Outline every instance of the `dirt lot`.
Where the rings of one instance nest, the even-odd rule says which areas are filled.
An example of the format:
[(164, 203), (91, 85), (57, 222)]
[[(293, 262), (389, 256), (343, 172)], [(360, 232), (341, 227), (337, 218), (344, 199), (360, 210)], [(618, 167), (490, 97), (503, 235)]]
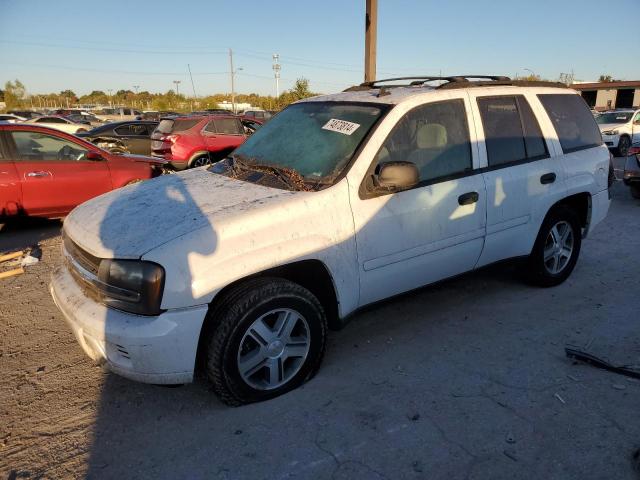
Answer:
[(137, 384), (103, 371), (86, 358), (50, 299), (47, 288), (49, 272), (60, 260), (59, 222), (39, 222), (7, 227), (0, 234), (0, 251), (41, 241), (44, 258), (23, 275), (0, 281), (0, 477), (14, 478), (377, 479), (639, 479), (640, 461), (632, 458), (640, 446), (640, 382), (587, 366), (574, 364), (563, 355), (564, 344), (583, 346), (616, 362), (640, 365), (639, 295), (640, 249), (640, 202), (632, 200), (626, 188), (617, 184), (609, 217), (585, 243), (576, 271), (566, 283), (554, 289), (536, 289), (519, 282), (515, 265), (495, 266), (382, 304), (358, 314), (344, 330), (331, 333), (326, 360), (318, 376), (299, 390), (269, 402), (233, 409), (220, 404), (203, 382), (176, 388)]

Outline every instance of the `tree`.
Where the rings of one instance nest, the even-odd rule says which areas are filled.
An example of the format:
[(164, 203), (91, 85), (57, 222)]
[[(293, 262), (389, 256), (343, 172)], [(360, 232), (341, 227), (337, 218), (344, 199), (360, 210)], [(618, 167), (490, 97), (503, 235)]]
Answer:
[(23, 104), (23, 101), (26, 95), (26, 88), (18, 79), (13, 82), (9, 81), (5, 83), (4, 92), (4, 101), (6, 105), (6, 109), (9, 110), (19, 108), (21, 108)]
[(611, 75), (600, 75), (599, 80), (597, 81), (602, 82), (612, 82), (613, 80), (613, 79)]
[(309, 80), (302, 77), (297, 79), (291, 92), (296, 100), (300, 100), (314, 95), (309, 88)]

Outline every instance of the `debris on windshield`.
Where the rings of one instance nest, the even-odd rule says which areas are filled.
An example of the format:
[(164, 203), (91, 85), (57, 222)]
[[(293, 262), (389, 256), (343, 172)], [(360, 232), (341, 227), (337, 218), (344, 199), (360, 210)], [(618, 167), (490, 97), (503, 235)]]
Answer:
[(231, 155), (231, 160), (230, 169), (232, 174), (232, 178), (241, 178), (241, 173), (238, 168), (245, 171), (253, 171), (270, 174), (278, 179), (293, 190), (304, 191), (311, 191), (315, 190), (312, 186), (308, 185), (303, 176), (295, 169), (267, 164), (262, 164), (242, 158), (237, 155)]

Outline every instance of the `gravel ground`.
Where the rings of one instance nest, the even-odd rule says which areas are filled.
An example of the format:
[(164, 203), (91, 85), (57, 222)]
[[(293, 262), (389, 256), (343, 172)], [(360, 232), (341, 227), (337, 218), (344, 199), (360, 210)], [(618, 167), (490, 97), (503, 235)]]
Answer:
[(564, 357), (564, 344), (578, 345), (618, 363), (640, 365), (638, 273), (640, 269), (640, 202), (632, 200), (626, 188), (618, 182), (609, 217), (584, 244), (577, 268), (566, 283), (553, 289), (537, 289), (519, 282), (516, 264), (497, 265), (372, 307), (356, 315), (342, 331), (331, 333), (325, 363), (316, 378), (297, 391), (268, 402), (233, 409), (220, 404), (204, 382), (173, 388), (138, 384), (101, 370), (85, 357), (50, 298), (47, 288), (49, 274), (60, 259), (59, 222), (34, 222), (6, 227), (0, 234), (0, 252), (40, 241), (44, 256), (23, 275), (0, 281), (0, 478), (376, 479), (640, 479), (640, 460), (632, 458), (640, 446), (640, 381), (575, 363)]

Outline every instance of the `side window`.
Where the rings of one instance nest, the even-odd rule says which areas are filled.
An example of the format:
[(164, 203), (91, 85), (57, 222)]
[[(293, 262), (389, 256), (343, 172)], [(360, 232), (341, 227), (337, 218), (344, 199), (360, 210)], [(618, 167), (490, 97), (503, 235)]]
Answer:
[(123, 115), (132, 115), (132, 113), (130, 109), (123, 109)]
[(17, 131), (10, 132), (16, 147), (18, 160), (27, 161), (50, 161), (54, 160), (65, 161), (74, 161), (83, 160), (87, 152), (86, 149), (68, 140), (37, 132)]
[(129, 125), (124, 125), (116, 128), (115, 130), (118, 135), (129, 136), (147, 136), (147, 130), (146, 125), (140, 124), (127, 124)]
[(569, 94), (539, 94), (538, 96), (549, 116), (554, 126), (564, 153), (569, 153), (575, 151), (598, 146), (602, 144), (600, 131), (586, 103), (579, 95)]
[(391, 161), (410, 161), (418, 167), (420, 183), (461, 173), (472, 169), (472, 156), (466, 110), (462, 100), (449, 100), (422, 105), (410, 111), (400, 120), (386, 140), (376, 156), (377, 165)]
[(502, 96), (498, 97), (482, 97), (477, 99), (484, 131), (489, 167), (498, 166), (521, 161), (547, 157), (548, 153), (539, 125), (531, 108), (523, 96)]
[(214, 120), (215, 126), (217, 133), (221, 134), (238, 135), (244, 133), (242, 127), (240, 123), (237, 119), (233, 118), (219, 118)]
[(213, 120), (212, 120), (210, 121), (209, 121), (204, 129), (205, 132), (214, 133), (216, 133), (216, 129), (215, 124)]
[(544, 139), (538, 122), (527, 100), (521, 95), (516, 98), (521, 117), (524, 132), (525, 146), (528, 159), (534, 159), (545, 158), (549, 156), (545, 140)]

